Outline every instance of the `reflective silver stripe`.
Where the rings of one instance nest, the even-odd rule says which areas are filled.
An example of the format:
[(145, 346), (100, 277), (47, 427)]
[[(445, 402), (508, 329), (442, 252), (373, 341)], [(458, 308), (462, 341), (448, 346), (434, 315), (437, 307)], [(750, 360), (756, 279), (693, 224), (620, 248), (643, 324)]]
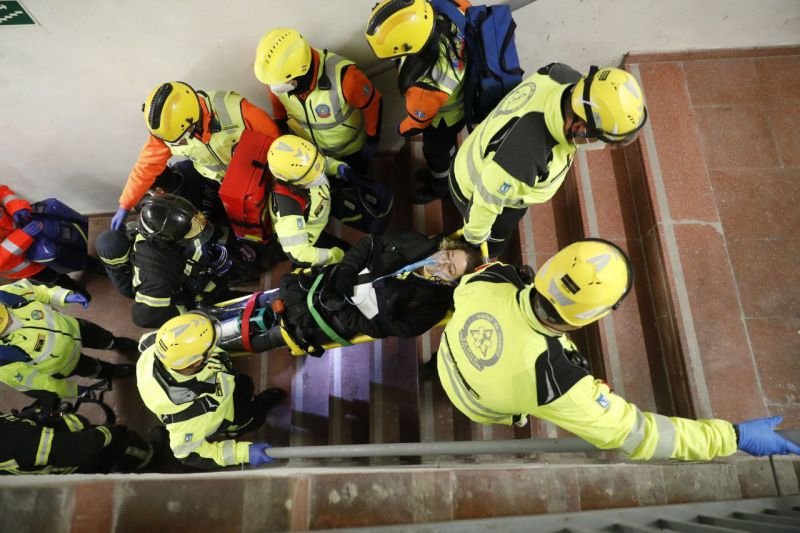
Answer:
[(318, 263), (321, 264), (326, 263), (329, 259), (331, 255), (330, 249), (320, 248), (317, 250), (319, 251), (318, 258)]
[(219, 172), (225, 170), (225, 167), (222, 165), (214, 165), (202, 164), (202, 165), (205, 169), (210, 170), (215, 172)]
[(495, 422), (502, 422), (507, 420), (512, 416), (499, 413), (484, 406), (479, 403), (472, 397), (472, 393), (465, 389), (465, 385), (461, 378), (456, 375), (457, 371), (455, 363), (451, 353), (447, 348), (446, 343), (440, 344), (440, 348), (445, 356), (443, 359), (447, 372), (447, 376), (452, 388), (455, 392), (462, 406), (471, 413), (479, 417), (491, 420)]
[(103, 426), (97, 426), (97, 429), (103, 434), (104, 440), (104, 445), (102, 446), (106, 447), (111, 443), (112, 439), (112, 435), (110, 431), (107, 427)]
[(137, 292), (135, 296), (135, 302), (142, 303), (151, 307), (168, 307), (172, 301), (169, 297), (165, 298), (150, 297), (139, 292)]
[(23, 252), (22, 248), (17, 245), (9, 240), (7, 239), (2, 241), (1, 247), (13, 255), (18, 256), (22, 254)]
[(216, 375), (218, 376), (222, 394), (222, 398), (227, 398), (231, 393), (231, 387), (230, 382), (225, 378), (230, 374), (220, 373)]
[(223, 454), (223, 463), (226, 465), (231, 465), (235, 464), (235, 442), (232, 440), (227, 440), (222, 442)]
[(25, 380), (25, 382), (19, 385), (18, 390), (32, 390), (33, 388), (34, 381), (39, 372), (32, 368)]
[(201, 446), (206, 441), (202, 439), (200, 440), (186, 443), (173, 447), (173, 452), (176, 458), (181, 458), (187, 456)]
[(222, 92), (218, 92), (213, 95), (212, 103), (214, 107), (214, 112), (218, 119), (223, 129), (228, 129), (236, 125), (232, 123), (230, 115), (225, 104), (225, 98), (228, 93)]
[(629, 455), (633, 453), (640, 445), (644, 439), (645, 435), (645, 429), (646, 421), (644, 416), (640, 410), (636, 407), (636, 416), (633, 427), (620, 448), (624, 452)]
[(65, 302), (66, 297), (68, 296), (71, 291), (60, 287), (57, 287), (54, 291), (51, 297), (51, 301), (54, 300), (58, 302)]
[(39, 443), (38, 449), (36, 454), (35, 465), (38, 466), (43, 466), (47, 464), (54, 434), (54, 430), (50, 428), (43, 428)]
[(0, 470), (3, 470), (16, 474), (22, 473), (18, 469), (18, 463), (13, 459), (0, 463)]
[(486, 203), (498, 206), (505, 206), (504, 202), (491, 194), (485, 187), (481, 178), (481, 174), (478, 170), (474, 162), (473, 157), (475, 150), (473, 149), (474, 141), (467, 149), (466, 159), (468, 176), (474, 187)]
[(6, 196), (2, 199), (2, 202), (3, 206), (7, 206), (7, 204), (15, 200), (21, 200), (23, 199), (15, 194), (11, 194)]
[(304, 244), (309, 242), (308, 235), (305, 231), (301, 233), (288, 236), (283, 236), (279, 235), (279, 241), (282, 246), (287, 247), (299, 245)]
[(23, 270), (28, 267), (32, 265), (31, 264), (30, 262), (26, 260), (22, 260), (20, 263), (11, 269), (6, 272), (12, 273), (16, 273)]
[(105, 258), (101, 256), (100, 258), (103, 263), (109, 265), (117, 265), (127, 263), (129, 255), (127, 252), (124, 256), (117, 258)]
[(329, 90), (332, 110), (336, 123), (332, 125), (324, 124), (325, 128), (318, 127), (317, 123), (312, 125), (312, 129), (328, 129), (333, 126), (337, 126), (343, 123), (347, 120), (354, 110), (354, 106), (348, 105), (347, 113), (343, 113), (340, 97), (340, 90), (339, 81), (336, 70), (337, 65), (342, 58), (331, 53), (325, 61), (324, 68), (325, 73), (332, 85), (332, 91)]
[(668, 417), (657, 414), (653, 414), (655, 421), (656, 428), (658, 429), (658, 441), (651, 459), (667, 459), (671, 457), (674, 451), (675, 443), (675, 427), (672, 421)]
[(431, 71), (431, 77), (436, 83), (452, 92), (458, 87), (460, 81), (448, 75), (450, 71), (449, 67), (443, 72), (440, 66), (442, 60), (435, 65)]
[(71, 432), (75, 432), (79, 431), (83, 429), (83, 424), (75, 415), (71, 414), (66, 414), (62, 416), (62, 419), (65, 423)]

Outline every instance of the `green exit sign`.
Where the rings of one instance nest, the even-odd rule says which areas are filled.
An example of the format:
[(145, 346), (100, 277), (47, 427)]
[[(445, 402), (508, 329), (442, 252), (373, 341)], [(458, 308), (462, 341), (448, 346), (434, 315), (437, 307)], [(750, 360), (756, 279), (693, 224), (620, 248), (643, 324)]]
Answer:
[(32, 25), (36, 23), (19, 1), (4, 0), (0, 0), (0, 26), (21, 25)]

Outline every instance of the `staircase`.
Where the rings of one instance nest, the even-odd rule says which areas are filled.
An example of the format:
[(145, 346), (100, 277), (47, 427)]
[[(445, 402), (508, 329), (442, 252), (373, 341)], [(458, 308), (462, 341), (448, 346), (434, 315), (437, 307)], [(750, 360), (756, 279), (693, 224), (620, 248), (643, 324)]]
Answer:
[[(785, 415), (784, 427), (800, 428), (798, 349), (800, 345), (800, 219), (795, 204), (800, 195), (800, 153), (797, 130), (800, 87), (800, 47), (628, 56), (626, 66), (643, 85), (651, 118), (638, 141), (622, 150), (580, 152), (563, 186), (551, 202), (530, 208), (502, 261), (540, 266), (563, 246), (581, 237), (603, 237), (626, 249), (634, 264), (634, 288), (619, 310), (573, 336), (590, 361), (594, 375), (609, 382), (615, 391), (642, 409), (675, 416), (724, 418), (734, 421), (775, 414)], [(63, 479), (45, 491), (36, 479), (14, 480), (14, 489), (0, 503), (7, 518), (15, 503), (24, 502), (43, 528), (64, 529), (47, 518), (55, 507), (72, 518), (72, 528), (99, 523), (123, 532), (143, 525), (156, 509), (183, 523), (228, 530), (305, 529), (401, 524), (705, 501), (799, 494), (800, 458), (754, 459), (739, 455), (705, 464), (631, 464), (610, 452), (512, 457), (494, 456), (324, 461), (294, 459), (275, 469), (207, 474)], [(438, 383), (420, 371), (439, 344), (440, 327), (416, 339), (390, 339), (328, 351), (321, 358), (292, 356), (285, 350), (235, 359), (236, 367), (252, 376), (259, 390), (274, 385), (288, 390), (290, 400), (271, 412), (266, 425), (252, 437), (278, 446), (513, 439), (567, 436), (553, 425), (532, 418), (526, 428), (476, 425), (452, 407)], [(375, 174), (397, 192), (393, 226), (433, 234), (458, 229), (461, 220), (449, 201), (414, 207), (407, 202), (421, 157), (421, 143), (411, 141), (402, 152), (380, 155)], [(127, 304), (103, 278), (86, 277), (96, 297), (89, 310), (77, 312), (125, 335), (140, 333), (128, 321)], [(110, 397), (123, 422), (142, 431), (155, 422), (139, 403), (133, 383), (119, 383)], [(260, 288), (275, 288), (288, 265), (280, 265), (262, 276)], [(5, 390), (0, 397), (2, 411), (28, 402)], [(354, 241), (359, 235), (345, 227), (333, 226), (344, 238)], [(107, 227), (107, 219), (95, 219), (91, 231)]]

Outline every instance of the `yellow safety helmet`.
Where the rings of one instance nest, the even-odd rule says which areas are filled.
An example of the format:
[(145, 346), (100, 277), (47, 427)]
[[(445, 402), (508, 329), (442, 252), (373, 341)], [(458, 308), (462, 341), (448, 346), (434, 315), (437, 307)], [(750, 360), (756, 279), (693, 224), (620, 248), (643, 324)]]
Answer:
[(217, 329), (209, 317), (199, 312), (193, 311), (170, 319), (157, 331), (155, 342), (155, 354), (162, 363), (169, 368), (177, 370), (183, 369), (205, 359), (215, 346), (217, 335)]
[(198, 97), (194, 90), (188, 84), (176, 81), (164, 83), (156, 87), (149, 95), (143, 107), (144, 116), (148, 129), (153, 136), (170, 143), (175, 142), (193, 125), (200, 121), (201, 111)]
[[(632, 283), (632, 268), (629, 258), (619, 247), (610, 242), (599, 239), (585, 239), (569, 245), (550, 258), (536, 274), (534, 280), (534, 287), (537, 293), (536, 298), (543, 297), (545, 302), (534, 302), (534, 308), (538, 307), (551, 322), (564, 323), (579, 327), (589, 324), (601, 318), (617, 307), (630, 290)], [(553, 309), (557, 315), (553, 316)]]
[(599, 68), (592, 65), (588, 74), (581, 79), (573, 90), (571, 98), (571, 105), (573, 112), (587, 123), (587, 132), (585, 136), (597, 138), (605, 142), (626, 144), (634, 139), (647, 120), (647, 112), (642, 91), (636, 79), (629, 72), (616, 68)]
[(263, 83), (269, 85), (279, 84), (306, 74), (312, 64), (312, 57), (310, 45), (297, 30), (285, 28), (277, 28), (269, 32), (262, 37), (257, 47), (254, 69), (256, 77)]
[(433, 33), (435, 22), (434, 10), (428, 0), (383, 0), (373, 8), (367, 27), (365, 35), (368, 42), (376, 56), (380, 58), (391, 58), (416, 53), (423, 49)]
[(320, 175), (324, 173), (325, 165), (325, 157), (313, 143), (294, 135), (283, 135), (273, 142), (268, 152), (267, 160), (270, 171), (274, 177), (287, 183), (302, 187), (311, 182)]
[(6, 328), (10, 320), (10, 314), (7, 307), (0, 303), (0, 333), (2, 333)]

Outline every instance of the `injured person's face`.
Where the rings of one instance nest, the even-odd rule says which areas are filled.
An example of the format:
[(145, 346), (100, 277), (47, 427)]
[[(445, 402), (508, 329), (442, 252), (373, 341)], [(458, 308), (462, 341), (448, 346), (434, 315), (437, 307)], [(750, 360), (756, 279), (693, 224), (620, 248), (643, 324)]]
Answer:
[(464, 250), (455, 249), (450, 250), (442, 250), (434, 254), (429, 258), (434, 260), (434, 262), (422, 268), (426, 278), (448, 282), (454, 282), (460, 279), (465, 273), (467, 266), (467, 255)]

